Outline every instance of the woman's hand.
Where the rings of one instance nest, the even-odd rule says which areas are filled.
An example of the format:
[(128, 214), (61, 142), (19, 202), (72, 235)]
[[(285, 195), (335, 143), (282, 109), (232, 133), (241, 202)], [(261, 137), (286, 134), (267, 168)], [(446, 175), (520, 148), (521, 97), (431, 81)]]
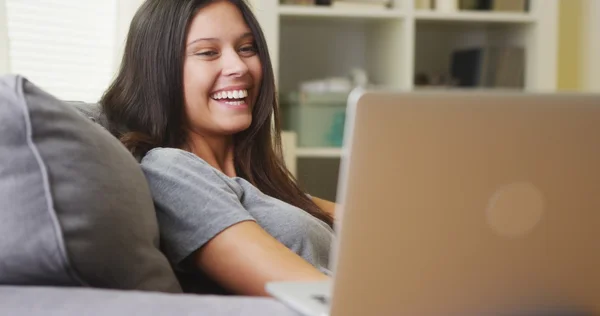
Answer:
[(216, 236), (192, 255), (195, 266), (203, 271), (220, 285), (236, 294), (241, 295), (268, 296), (265, 290), (265, 283), (275, 281), (304, 281), (327, 280), (327, 276), (275, 239), (254, 222), (250, 221), (245, 221), (229, 227)]

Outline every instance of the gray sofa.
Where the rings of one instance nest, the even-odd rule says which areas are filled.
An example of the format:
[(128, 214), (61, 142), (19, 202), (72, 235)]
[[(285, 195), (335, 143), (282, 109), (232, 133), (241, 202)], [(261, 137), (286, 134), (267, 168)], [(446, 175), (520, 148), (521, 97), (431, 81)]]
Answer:
[(133, 291), (92, 289), (86, 288), (36, 287), (26, 286), (0, 286), (0, 315), (26, 315), (30, 316), (45, 315), (71, 315), (75, 316), (84, 315), (112, 316), (127, 315), (173, 315), (177, 316), (194, 315), (258, 315), (264, 316), (273, 315), (298, 315), (280, 303), (268, 298), (215, 296), (187, 294), (169, 294)]
[(151, 196), (142, 171), (134, 158), (105, 128), (106, 123), (97, 105), (61, 102), (21, 76), (2, 76), (0, 80), (0, 315), (294, 315), (298, 315), (274, 299), (228, 296), (184, 294), (167, 259), (160, 250), (158, 225)]

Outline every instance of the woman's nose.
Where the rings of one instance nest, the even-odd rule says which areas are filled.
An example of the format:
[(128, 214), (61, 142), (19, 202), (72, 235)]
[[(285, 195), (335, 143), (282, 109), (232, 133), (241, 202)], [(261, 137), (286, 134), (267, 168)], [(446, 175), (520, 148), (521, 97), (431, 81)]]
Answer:
[(222, 58), (223, 68), (223, 74), (227, 76), (231, 76), (240, 77), (244, 75), (248, 72), (248, 68), (245, 62), (237, 53), (238, 52), (232, 51), (234, 52), (228, 52), (224, 54)]

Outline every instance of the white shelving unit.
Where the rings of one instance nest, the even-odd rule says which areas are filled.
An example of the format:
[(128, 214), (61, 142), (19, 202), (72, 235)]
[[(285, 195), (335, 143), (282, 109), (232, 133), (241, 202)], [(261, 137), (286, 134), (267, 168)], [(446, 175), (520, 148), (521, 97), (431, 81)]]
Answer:
[(536, 20), (534, 16), (528, 13), (479, 12), (438, 12), (431, 10), (415, 10), (414, 16), (417, 21), (423, 21), (427, 20), (432, 21), (443, 21), (466, 22), (498, 23), (534, 23)]
[[(516, 13), (472, 11), (439, 12), (435, 10), (414, 10), (414, 0), (396, 0), (392, 9), (359, 10), (314, 6), (299, 6), (279, 4), (279, 0), (252, 0), (252, 4), (266, 36), (280, 91), (286, 93), (296, 88), (300, 81), (335, 75), (345, 75), (355, 66), (362, 67), (368, 71), (371, 80), (375, 83), (405, 90), (414, 90), (413, 77), (417, 71), (443, 71), (449, 66), (449, 53), (453, 49), (490, 43), (520, 44), (526, 48), (526, 90), (546, 91), (556, 89), (557, 26), (558, 0), (531, 0), (530, 11), (526, 13)], [(298, 157), (335, 157), (340, 150), (321, 150), (298, 148), (297, 153)]]
[[(284, 94), (297, 89), (299, 82), (333, 76), (345, 76), (355, 66), (366, 70), (372, 83), (407, 91), (415, 90), (413, 79), (416, 73), (449, 72), (451, 53), (455, 49), (492, 44), (504, 44), (519, 45), (525, 47), (525, 91), (551, 91), (556, 89), (558, 0), (530, 0), (530, 12), (522, 13), (467, 11), (442, 12), (434, 10), (416, 10), (414, 0), (393, 0), (393, 9), (358, 10), (311, 6), (294, 6), (279, 4), (279, 0), (250, 0), (267, 39), (280, 94)], [(338, 158), (341, 151), (337, 148), (298, 148), (293, 151), (298, 160)]]
[(399, 10), (372, 10), (368, 11), (351, 9), (346, 9), (326, 7), (316, 6), (281, 5), (278, 7), (279, 17), (292, 17), (315, 18), (320, 18), (324, 17), (331, 18), (369, 19), (391, 19), (401, 17), (403, 12)]

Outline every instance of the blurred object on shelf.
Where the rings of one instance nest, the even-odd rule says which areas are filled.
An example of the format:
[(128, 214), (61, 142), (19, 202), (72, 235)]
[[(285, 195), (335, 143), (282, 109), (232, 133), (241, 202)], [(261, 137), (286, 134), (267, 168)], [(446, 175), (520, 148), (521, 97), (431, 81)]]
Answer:
[(353, 68), (349, 73), (347, 77), (332, 77), (315, 80), (305, 81), (300, 83), (298, 88), (301, 93), (344, 93), (348, 94), (354, 87), (365, 87), (369, 85), (368, 73), (363, 68)]
[(282, 100), (284, 123), (284, 129), (297, 132), (297, 143), (299, 147), (341, 147), (343, 142), (343, 138), (348, 92), (292, 92)]
[(426, 73), (420, 72), (415, 75), (414, 80), (414, 86), (418, 88), (450, 88), (454, 87), (469, 88), (490, 88), (513, 89), (523, 89), (525, 84), (525, 50), (523, 47), (511, 46), (487, 46), (483, 47), (476, 47), (465, 49), (455, 50), (451, 55), (450, 73)]
[(346, 77), (332, 77), (315, 80), (306, 81), (299, 84), (298, 90), (288, 94), (281, 98), (284, 121), (284, 128), (297, 132), (298, 147), (341, 147), (343, 142), (343, 135), (345, 122), (346, 106), (349, 93), (356, 87), (369, 87), (368, 73), (363, 68), (353, 68)]
[(458, 81), (457, 80), (452, 78), (453, 77), (449, 74), (435, 73), (430, 77), (429, 81), (429, 85), (436, 86), (443, 86), (452, 87), (457, 85)]
[(280, 0), (280, 4), (287, 5), (315, 5), (315, 0)]
[(444, 12), (452, 12), (457, 11), (458, 7), (458, 3), (456, 2), (459, 0), (435, 0), (435, 8), (437, 11)]
[(450, 74), (436, 73), (431, 74), (421, 73), (416, 73), (414, 80), (414, 84), (415, 88), (420, 88), (418, 89), (427, 88), (451, 88), (457, 86), (457, 81), (452, 78)]
[(353, 86), (352, 82), (349, 78), (343, 77), (333, 77), (329, 78), (301, 82), (299, 86), (299, 91), (303, 93), (323, 93), (334, 92), (349, 93)]
[(504, 12), (527, 12), (529, 9), (529, 0), (459, 0), (458, 6), (460, 10), (486, 10)]
[(353, 68), (350, 73), (350, 77), (352, 82), (353, 88), (358, 87), (366, 87), (369, 83), (368, 76), (365, 70), (360, 68)]
[(524, 89), (525, 51), (523, 47), (510, 47), (491, 46), (485, 47), (457, 50), (452, 53), (451, 64), (451, 73), (452, 77), (458, 80), (458, 86), (463, 87), (516, 88)]
[(459, 0), (459, 9), (462, 10), (485, 10), (481, 8), (481, 5), (480, 0)]
[(510, 12), (524, 12), (528, 11), (528, 5), (526, 0), (494, 0), (493, 3), (492, 9), (495, 11)]
[(433, 7), (433, 1), (435, 0), (415, 0), (415, 9), (420, 10), (431, 10)]
[(362, 10), (369, 9), (390, 9), (392, 4), (390, 0), (332, 0), (332, 6), (336, 8), (358, 9)]
[(417, 73), (415, 76), (414, 81), (414, 85), (417, 86), (425, 86), (429, 85), (429, 77), (427, 74), (423, 73)]
[(332, 4), (332, 0), (315, 0), (315, 4), (318, 5), (330, 6)]
[(496, 63), (495, 67), (492, 63), (492, 70), (495, 70), (495, 73), (488, 73), (488, 77), (486, 83), (488, 87), (509, 88), (524, 88), (525, 82), (525, 52), (524, 48), (516, 47), (499, 49), (496, 59), (491, 61)]

